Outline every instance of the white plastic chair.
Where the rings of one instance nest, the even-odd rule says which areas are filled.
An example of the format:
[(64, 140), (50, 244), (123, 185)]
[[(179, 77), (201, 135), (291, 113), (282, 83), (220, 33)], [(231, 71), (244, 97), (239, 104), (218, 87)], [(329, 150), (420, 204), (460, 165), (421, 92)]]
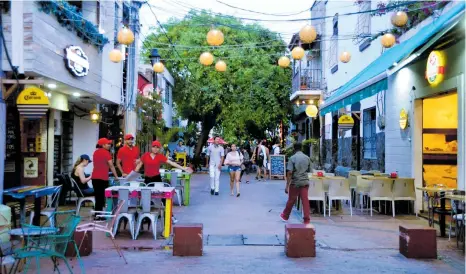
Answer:
[(150, 188), (142, 188), (141, 191), (141, 209), (138, 213), (138, 217), (136, 229), (135, 238), (136, 239), (139, 234), (143, 219), (145, 218), (149, 218), (151, 222), (152, 231), (154, 239), (155, 240), (157, 240), (157, 221), (160, 214), (161, 209), (159, 207), (157, 210), (153, 210), (153, 206), (152, 208), (151, 203), (152, 200), (151, 195), (152, 189)]
[(372, 202), (375, 201), (391, 201), (392, 203), (392, 214), (394, 218), (395, 216), (395, 209), (393, 195), (393, 179), (385, 178), (374, 178), (373, 180), (372, 178), (372, 183), (369, 194), (370, 202), (370, 212), (372, 217), (373, 215)]
[[(55, 227), (55, 219), (56, 218), (52, 217), (57, 210), (59, 205), (59, 199), (62, 187), (61, 185), (56, 187), (55, 188), (54, 192), (50, 195), (46, 195), (51, 197), (47, 197), (47, 204), (46, 208), (42, 209), (40, 213), (40, 215), (48, 216), (47, 217), (48, 221), (49, 219), (50, 225), (51, 227)], [(33, 220), (34, 216), (35, 216), (34, 211), (31, 211), (30, 216), (30, 224), (32, 225)]]
[(359, 204), (361, 212), (363, 211), (364, 207), (364, 197), (368, 195), (370, 191), (372, 180), (370, 179), (364, 179), (361, 174), (360, 176), (356, 176), (356, 197), (357, 199), (356, 204)]
[(72, 185), (73, 188), (78, 197), (77, 204), (76, 214), (78, 215), (80, 214), (80, 210), (82, 203), (87, 202), (92, 202), (95, 207), (95, 196), (93, 195), (87, 196), (82, 192), (77, 183), (74, 179), (70, 177), (70, 178)]
[(119, 256), (122, 257), (126, 264), (128, 264), (119, 246), (115, 241), (114, 225), (119, 214), (124, 204), (124, 201), (120, 200), (118, 204), (114, 209), (113, 212), (99, 211), (91, 211), (91, 214), (97, 213), (98, 215), (95, 217), (100, 217), (107, 218), (107, 221), (97, 221), (95, 220), (91, 222), (78, 225), (76, 229), (77, 232), (84, 232), (84, 235), (80, 244), (78, 250), (80, 250), (85, 237), (86, 237), (88, 231), (102, 232), (110, 234), (110, 238), (112, 241)]
[(171, 172), (170, 182), (170, 186), (173, 187), (175, 187), (175, 191), (177, 198), (178, 205), (181, 206), (182, 204), (182, 195), (181, 195), (184, 190), (182, 185), (180, 184), (178, 184), (178, 173), (176, 172)]
[(332, 201), (334, 200), (338, 200), (349, 201), (350, 207), (350, 213), (352, 217), (352, 208), (351, 193), (348, 180), (345, 178), (336, 177), (338, 178), (326, 179), (329, 180), (333, 180), (330, 182), (328, 195), (329, 205), (329, 216), (331, 216), (331, 209)]
[(416, 198), (415, 183), (413, 178), (398, 178), (394, 180), (393, 189), (393, 200), (396, 201), (411, 201), (413, 204), (413, 209), (417, 218), (417, 211), (415, 205)]
[(130, 227), (130, 232), (133, 240), (134, 238), (135, 240), (135, 217), (136, 209), (128, 207), (129, 195), (129, 189), (119, 189), (118, 192), (118, 196), (119, 204), (122, 200), (124, 202), (119, 213), (116, 217), (116, 221), (114, 225), (114, 234), (116, 234), (118, 230), (119, 226), (119, 223), (122, 218), (126, 218), (128, 220)]
[(326, 198), (322, 179), (317, 179), (315, 178), (310, 180), (309, 185), (308, 196), (308, 200), (313, 201), (323, 201), (323, 206), (324, 218), (326, 215)]

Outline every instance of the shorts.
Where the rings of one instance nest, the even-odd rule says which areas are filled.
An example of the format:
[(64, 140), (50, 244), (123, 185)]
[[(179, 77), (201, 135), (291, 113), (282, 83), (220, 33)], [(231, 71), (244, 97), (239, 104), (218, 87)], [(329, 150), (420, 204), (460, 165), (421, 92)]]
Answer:
[(239, 166), (230, 166), (229, 168), (229, 172), (232, 172), (241, 171), (241, 167)]

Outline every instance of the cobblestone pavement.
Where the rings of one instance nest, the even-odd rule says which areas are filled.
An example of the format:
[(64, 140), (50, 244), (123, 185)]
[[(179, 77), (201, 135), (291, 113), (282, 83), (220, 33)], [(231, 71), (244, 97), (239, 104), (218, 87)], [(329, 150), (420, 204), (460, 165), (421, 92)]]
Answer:
[[(136, 241), (131, 240), (127, 233), (120, 233), (118, 242), (125, 248), (124, 253), (129, 263), (125, 265), (112, 248), (111, 241), (100, 234), (94, 235), (94, 252), (91, 256), (83, 258), (87, 273), (155, 273), (159, 272), (174, 273), (301, 273), (309, 272), (332, 273), (465, 273), (464, 254), (456, 248), (455, 239), (450, 242), (445, 239), (438, 238), (439, 255), (437, 260), (418, 260), (408, 259), (398, 253), (398, 225), (405, 223), (421, 224), (428, 225), (425, 220), (411, 216), (400, 216), (396, 218), (384, 215), (368, 216), (367, 212), (363, 214), (356, 210), (351, 218), (346, 208), (341, 212), (332, 212), (332, 217), (323, 218), (319, 215), (312, 215), (310, 222), (316, 226), (317, 258), (290, 259), (285, 256), (283, 245), (284, 225), (278, 217), (283, 208), (286, 198), (284, 191), (284, 181), (275, 180), (263, 182), (252, 180), (250, 184), (241, 183), (241, 197), (230, 196), (227, 175), (222, 173), (220, 196), (210, 196), (209, 175), (195, 174), (191, 184), (191, 204), (186, 207), (175, 207), (174, 211), (180, 223), (202, 223), (204, 227), (204, 257), (173, 257), (171, 251), (159, 248), (168, 242), (151, 240), (151, 233), (146, 232)], [(299, 213), (295, 211), (289, 222), (300, 223)], [(50, 267), (44, 260), (42, 269)]]

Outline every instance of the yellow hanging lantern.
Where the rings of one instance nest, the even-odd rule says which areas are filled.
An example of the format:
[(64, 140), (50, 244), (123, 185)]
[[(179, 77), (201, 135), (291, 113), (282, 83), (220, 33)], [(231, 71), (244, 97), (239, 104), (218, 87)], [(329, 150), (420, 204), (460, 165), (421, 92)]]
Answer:
[(213, 63), (214, 59), (214, 58), (212, 54), (208, 52), (205, 52), (200, 55), (200, 63), (206, 66), (210, 66)]
[(392, 15), (391, 20), (392, 24), (397, 27), (402, 27), (406, 25), (408, 21), (408, 16), (406, 12), (402, 11), (398, 11)]
[(302, 28), (301, 29), (299, 33), (300, 40), (304, 42), (305, 43), (311, 43), (316, 39), (317, 35), (317, 33), (314, 27), (310, 25), (307, 25)]
[(163, 64), (164, 63), (158, 62), (154, 64), (153, 67), (153, 71), (157, 73), (161, 73), (163, 72), (165, 68)]
[(129, 45), (134, 42), (135, 38), (133, 33), (130, 29), (125, 27), (118, 32), (117, 39), (120, 44)]
[(215, 69), (219, 72), (225, 72), (227, 68), (227, 66), (225, 62), (220, 60), (218, 61), (217, 61), (215, 65)]
[(122, 60), (123, 56), (120, 50), (116, 49), (114, 49), (109, 52), (109, 57), (110, 61), (115, 62), (113, 63), (118, 63)]
[(318, 110), (316, 106), (314, 105), (308, 105), (306, 108), (305, 112), (308, 117), (315, 118), (317, 116)]
[(207, 34), (207, 43), (212, 46), (220, 46), (224, 41), (224, 37), (223, 33), (219, 30), (215, 29), (211, 29)]
[(389, 48), (393, 46), (395, 44), (396, 40), (396, 39), (394, 35), (390, 33), (387, 33), (383, 35), (381, 39), (381, 43), (385, 48)]
[(304, 49), (302, 47), (298, 46), (296, 47), (292, 50), (291, 54), (293, 58), (293, 59), (298, 60), (302, 59), (304, 57), (305, 53)]
[(283, 56), (281, 57), (280, 57), (278, 61), (278, 65), (283, 68), (285, 68), (289, 66), (290, 64), (290, 59), (288, 57), (284, 56)]
[(343, 63), (348, 63), (351, 59), (351, 54), (349, 52), (345, 51), (341, 53), (340, 57), (340, 61)]
[(97, 109), (94, 109), (90, 111), (90, 119), (93, 123), (97, 123), (100, 122), (101, 118), (101, 114), (100, 113)]

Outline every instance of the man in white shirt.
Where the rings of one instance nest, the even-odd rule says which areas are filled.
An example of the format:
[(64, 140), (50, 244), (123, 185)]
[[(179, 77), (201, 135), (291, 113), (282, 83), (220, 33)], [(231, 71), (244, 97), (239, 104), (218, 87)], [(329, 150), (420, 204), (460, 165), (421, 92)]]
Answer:
[(274, 144), (272, 148), (273, 148), (273, 155), (279, 155), (280, 153), (280, 141), (278, 140), (277, 139), (276, 144)]
[(223, 162), (225, 155), (224, 148), (219, 145), (219, 138), (217, 135), (214, 139), (214, 144), (210, 145), (207, 151), (207, 156), (209, 164), (210, 185), (211, 187), (211, 195), (219, 195), (219, 182), (221, 170)]

